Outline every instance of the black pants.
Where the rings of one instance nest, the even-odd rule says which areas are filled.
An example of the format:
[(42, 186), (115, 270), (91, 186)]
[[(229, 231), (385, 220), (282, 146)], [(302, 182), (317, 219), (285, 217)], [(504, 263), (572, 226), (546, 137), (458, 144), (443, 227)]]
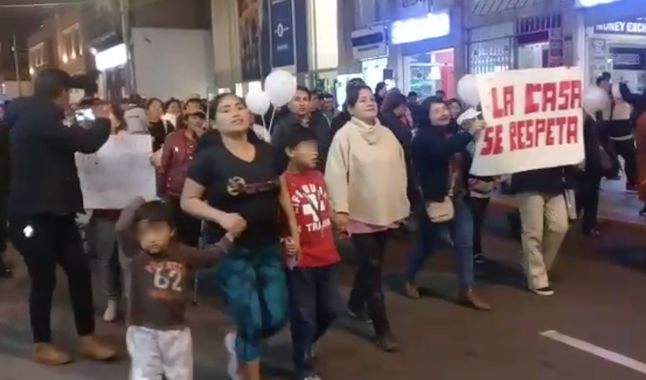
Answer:
[(65, 216), (39, 215), (39, 216), (20, 218), (11, 218), (9, 231), (12, 242), (24, 259), (31, 280), (30, 305), (30, 316), (34, 342), (49, 342), (51, 338), (50, 317), (52, 298), (56, 281), (56, 268), (57, 264), (62, 267), (67, 277), (77, 331), (80, 336), (94, 333), (94, 315), (91, 276), (87, 257), (83, 250), (81, 238), (73, 215)]
[(490, 202), (490, 198), (478, 198), (470, 197), (469, 200), (469, 205), (471, 209), (473, 216), (474, 223), (473, 224), (473, 243), (474, 255), (483, 253), (482, 245), (482, 241), (483, 225), (485, 220), (488, 207)]
[(635, 141), (632, 137), (631, 139), (623, 141), (613, 141), (614, 146), (616, 153), (624, 159), (625, 165), (624, 169), (627, 179), (626, 186), (636, 186), (637, 182), (637, 171), (636, 152)]
[(172, 198), (169, 200), (171, 208), (172, 208), (178, 240), (183, 243), (189, 246), (196, 247), (198, 246), (201, 230), (201, 221), (184, 212), (181, 208), (179, 198)]
[(312, 347), (327, 330), (336, 318), (339, 310), (340, 300), (336, 269), (335, 265), (317, 268), (297, 268), (287, 271), (287, 279), (290, 298), (290, 324), (293, 348), (293, 359), (297, 376), (300, 379), (313, 375), (313, 368)]
[(355, 274), (354, 282), (348, 305), (351, 310), (362, 310), (367, 303), (369, 316), (372, 320), (376, 335), (380, 336), (391, 331), (386, 312), (384, 297), (382, 286), (382, 273), (383, 259), (389, 232), (387, 231), (382, 231), (368, 234), (356, 234), (352, 235), (352, 239), (355, 253), (359, 261), (359, 266)]
[(7, 248), (8, 239), (7, 222), (7, 203), (6, 194), (0, 194), (0, 262), (2, 259), (2, 255)]
[(577, 215), (583, 213), (582, 222), (582, 228), (584, 233), (587, 233), (597, 227), (597, 219), (599, 198), (600, 184), (602, 175), (600, 171), (598, 172), (587, 172), (581, 173), (578, 179), (577, 196)]

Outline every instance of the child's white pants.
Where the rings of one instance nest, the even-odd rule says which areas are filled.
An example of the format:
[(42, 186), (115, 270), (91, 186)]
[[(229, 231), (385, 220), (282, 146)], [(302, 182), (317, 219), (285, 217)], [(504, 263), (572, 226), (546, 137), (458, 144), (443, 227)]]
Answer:
[(173, 330), (157, 330), (139, 326), (130, 326), (127, 330), (126, 338), (127, 348), (131, 358), (130, 380), (160, 380), (164, 378), (168, 380), (193, 380), (193, 365), (192, 336), (189, 328)]

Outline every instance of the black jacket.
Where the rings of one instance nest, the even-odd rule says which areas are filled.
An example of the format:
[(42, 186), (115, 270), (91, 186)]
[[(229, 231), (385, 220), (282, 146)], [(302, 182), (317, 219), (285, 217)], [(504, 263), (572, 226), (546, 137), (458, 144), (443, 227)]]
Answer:
[(331, 134), (333, 138), (336, 133), (336, 132), (342, 128), (345, 124), (351, 120), (351, 116), (348, 111), (344, 109), (342, 112), (341, 112), (335, 117), (334, 118), (331, 123)]
[(411, 144), (412, 136), (412, 132), (393, 112), (384, 112), (379, 115), (379, 119), (382, 125), (388, 128), (396, 137), (403, 149), (407, 170), (407, 175), (410, 185), (414, 177), (412, 170)]
[[(448, 193), (449, 187), (449, 164), (454, 154), (459, 153), (463, 153), (463, 158), (467, 161), (469, 156), (466, 151), (466, 147), (473, 138), (471, 134), (463, 132), (448, 136), (437, 127), (429, 126), (424, 126), (419, 128), (415, 136), (412, 141), (411, 148), (413, 161), (421, 186), (424, 200), (441, 202)], [(463, 177), (466, 182), (469, 163), (465, 161)]]
[(9, 186), (10, 173), (9, 134), (9, 129), (7, 124), (1, 121), (0, 122), (0, 202), (2, 202), (7, 195)]
[(330, 125), (326, 117), (321, 113), (314, 113), (307, 124), (303, 125), (300, 120), (296, 118), (292, 113), (278, 120), (272, 132), (271, 143), (275, 152), (275, 162), (278, 172), (281, 173), (287, 168), (288, 160), (285, 150), (287, 144), (285, 140), (289, 133), (296, 128), (311, 128), (316, 136), (318, 146), (319, 156), (317, 168), (323, 172), (325, 168), (327, 155), (331, 142), (331, 136)]
[(574, 183), (576, 174), (576, 170), (570, 166), (564, 166), (552, 168), (540, 169), (517, 173), (512, 175), (512, 182), (511, 187), (513, 193), (536, 192), (554, 195), (558, 195), (566, 189), (570, 189), (574, 188)]
[(36, 97), (18, 99), (12, 103), (7, 112), (6, 119), (10, 127), (11, 149), (11, 180), (9, 194), (9, 216), (29, 216), (43, 214), (69, 214), (83, 211), (83, 202), (75, 160), (75, 152), (90, 153), (96, 152), (108, 139), (110, 132), (110, 122), (106, 119), (97, 119), (91, 127), (87, 129), (78, 126), (68, 127), (63, 124), (63, 111), (49, 100)]
[(601, 175), (603, 170), (602, 168), (600, 146), (601, 148), (601, 142), (599, 136), (600, 130), (599, 132), (600, 124), (590, 117), (586, 117), (584, 124), (584, 129), (583, 133), (584, 137), (585, 155), (585, 171), (588, 173)]

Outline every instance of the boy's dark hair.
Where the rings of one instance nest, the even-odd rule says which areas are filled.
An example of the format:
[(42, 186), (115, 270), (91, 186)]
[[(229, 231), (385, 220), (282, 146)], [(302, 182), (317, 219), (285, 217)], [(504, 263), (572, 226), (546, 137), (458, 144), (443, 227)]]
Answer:
[(284, 142), (286, 148), (293, 149), (303, 142), (308, 141), (317, 141), (316, 135), (310, 128), (306, 128), (297, 123), (290, 126), (288, 130), (289, 132), (285, 135)]
[(52, 99), (57, 98), (64, 91), (72, 89), (72, 77), (66, 72), (59, 69), (48, 68), (41, 71), (36, 78), (34, 85), (34, 96)]
[(175, 228), (172, 212), (166, 204), (158, 200), (156, 200), (147, 202), (142, 205), (135, 211), (134, 220), (134, 224), (144, 221), (151, 222), (164, 222), (168, 224), (171, 229)]
[(418, 97), (418, 93), (414, 91), (410, 91), (408, 94), (408, 97)]
[(603, 82), (609, 82), (610, 80), (610, 78), (602, 75), (602, 76), (597, 77), (595, 82), (597, 86), (601, 86), (599, 85)]
[(312, 96), (312, 91), (310, 91), (307, 87), (299, 85), (297, 87), (297, 91), (308, 93), (307, 94), (310, 99)]

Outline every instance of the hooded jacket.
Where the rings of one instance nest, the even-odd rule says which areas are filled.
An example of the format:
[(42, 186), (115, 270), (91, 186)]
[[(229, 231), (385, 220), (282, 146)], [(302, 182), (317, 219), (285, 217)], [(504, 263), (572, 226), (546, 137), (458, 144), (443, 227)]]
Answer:
[(68, 127), (63, 124), (64, 111), (48, 99), (36, 97), (20, 98), (13, 102), (7, 111), (6, 120), (10, 129), (11, 180), (9, 191), (9, 206), (8, 211), (10, 216), (31, 216), (43, 214), (70, 214), (83, 211), (83, 202), (75, 160), (75, 152), (90, 154), (96, 152), (108, 139), (110, 132), (110, 123), (108, 119), (98, 118), (90, 128), (76, 126)]

